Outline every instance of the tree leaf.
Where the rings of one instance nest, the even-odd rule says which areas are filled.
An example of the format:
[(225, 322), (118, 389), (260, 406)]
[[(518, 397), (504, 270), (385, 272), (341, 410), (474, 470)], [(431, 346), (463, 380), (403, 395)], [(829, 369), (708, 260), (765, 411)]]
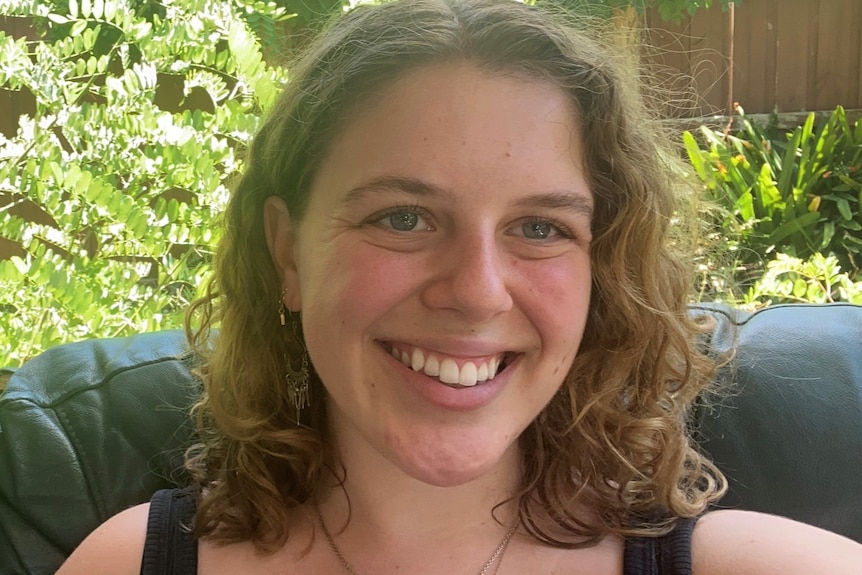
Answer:
[(74, 36), (78, 36), (87, 28), (88, 24), (88, 20), (76, 20), (72, 26), (70, 33)]

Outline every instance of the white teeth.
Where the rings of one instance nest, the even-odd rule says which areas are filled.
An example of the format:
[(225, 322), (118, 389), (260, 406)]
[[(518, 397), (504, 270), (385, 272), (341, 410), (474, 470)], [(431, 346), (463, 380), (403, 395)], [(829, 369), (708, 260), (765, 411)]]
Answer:
[(471, 362), (466, 362), (461, 368), (460, 373), (459, 384), (463, 386), (476, 386), (478, 374), (477, 367)]
[(411, 367), (414, 371), (418, 371), (422, 370), (425, 364), (425, 358), (423, 352), (418, 348), (414, 348), (411, 358)]
[(483, 363), (478, 367), (477, 374), (477, 381), (482, 382), (486, 381), (489, 377), (489, 368), (487, 363)]
[(402, 351), (393, 347), (390, 354), (414, 371), (423, 373), (431, 377), (438, 377), (443, 383), (468, 387), (474, 386), (479, 382), (484, 382), (494, 379), (502, 358), (494, 357), (485, 362), (477, 364), (473, 362), (466, 362), (459, 368), (457, 362), (450, 358), (440, 359), (431, 353), (427, 355), (419, 348), (413, 348), (411, 352)]
[(446, 358), (440, 364), (440, 369), (439, 378), (443, 383), (452, 384), (458, 384), (460, 381), (460, 376), (457, 364), (454, 360)]
[(434, 355), (429, 355), (425, 361), (424, 369), (424, 373), (429, 376), (434, 377), (439, 376), (440, 372), (440, 363), (438, 359)]

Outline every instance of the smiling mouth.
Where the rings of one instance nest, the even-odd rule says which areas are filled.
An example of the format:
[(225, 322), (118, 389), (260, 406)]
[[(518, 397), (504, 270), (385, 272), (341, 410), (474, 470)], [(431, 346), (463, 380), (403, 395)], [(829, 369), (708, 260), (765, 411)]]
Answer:
[(415, 372), (420, 372), (429, 377), (437, 380), (444, 385), (455, 388), (464, 388), (473, 387), (492, 380), (511, 364), (517, 355), (513, 352), (506, 352), (482, 358), (468, 359), (450, 357), (416, 347), (404, 348), (388, 344), (391, 355)]

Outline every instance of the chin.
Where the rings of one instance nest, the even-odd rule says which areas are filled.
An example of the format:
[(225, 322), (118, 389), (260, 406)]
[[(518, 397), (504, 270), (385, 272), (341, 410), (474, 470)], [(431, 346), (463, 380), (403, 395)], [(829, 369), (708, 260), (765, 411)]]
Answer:
[(418, 469), (416, 470), (407, 470), (407, 473), (416, 480), (435, 487), (446, 488), (452, 488), (468, 484), (484, 476), (489, 471), (485, 469), (466, 470), (462, 469)]
[(518, 468), (516, 447), (512, 446), (506, 449), (488, 447), (480, 453), (475, 450), (465, 449), (456, 448), (446, 451), (434, 450), (433, 454), (427, 450), (414, 449), (407, 453), (395, 454), (390, 460), (406, 474), (416, 480), (437, 487), (458, 487), (497, 473), (505, 473)]

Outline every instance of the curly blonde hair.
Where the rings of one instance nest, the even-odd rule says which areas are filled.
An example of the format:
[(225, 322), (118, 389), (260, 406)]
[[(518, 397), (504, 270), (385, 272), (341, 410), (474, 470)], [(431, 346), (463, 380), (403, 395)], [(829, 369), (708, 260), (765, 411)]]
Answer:
[[(516, 497), (523, 526), (541, 543), (570, 547), (589, 544), (608, 534), (657, 534), (667, 531), (675, 517), (695, 516), (723, 494), (724, 478), (695, 448), (685, 427), (689, 408), (711, 379), (715, 365), (696, 348), (697, 325), (686, 315), (690, 273), (668, 236), (678, 205), (669, 162), (635, 81), (622, 77), (609, 51), (585, 32), (542, 10), (512, 1), (476, 0), (405, 0), (374, 6), (360, 6), (338, 19), (291, 69), (291, 81), (251, 145), (248, 167), (227, 208), (224, 237), (217, 253), (215, 277), (206, 296), (193, 305), (189, 316), (200, 314), (202, 323), (189, 336), (203, 360), (200, 372), (206, 390), (196, 409), (201, 441), (189, 453), (187, 464), (201, 493), (195, 532), (219, 542), (252, 541), (262, 550), (274, 550), (286, 542), (291, 511), (309, 501), (325, 470), (338, 470), (338, 461), (326, 436), (325, 390), (312, 373), (312, 402), (299, 423), (283, 380), (288, 361), (296, 366), (303, 349), (300, 318), (290, 317), (291, 326), (281, 327), (276, 310), (281, 288), (263, 235), (263, 203), (270, 196), (283, 198), (296, 221), (303, 217), (312, 180), (338, 133), (369, 97), (409, 70), (440, 61), (467, 61), (483, 69), (516, 73), (556, 84), (572, 100), (581, 127), (587, 175), (595, 203), (591, 252), (593, 292), (586, 329), (576, 360), (558, 393), (521, 437), (523, 480)], [(597, 511), (586, 518), (578, 511), (586, 506)]]

